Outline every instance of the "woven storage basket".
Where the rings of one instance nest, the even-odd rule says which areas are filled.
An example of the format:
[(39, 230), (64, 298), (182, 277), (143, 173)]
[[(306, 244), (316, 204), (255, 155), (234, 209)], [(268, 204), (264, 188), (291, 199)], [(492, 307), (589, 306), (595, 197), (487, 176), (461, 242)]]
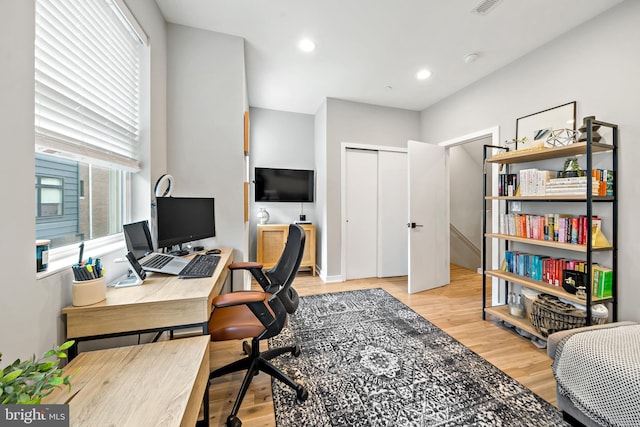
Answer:
[[(556, 297), (548, 294), (542, 294), (532, 303), (531, 316), (531, 321), (533, 326), (539, 333), (545, 337), (555, 332), (579, 327), (586, 326), (586, 311), (575, 307), (571, 304), (565, 303), (561, 301)], [(607, 318), (597, 317), (592, 317), (592, 324), (597, 324), (606, 323)]]

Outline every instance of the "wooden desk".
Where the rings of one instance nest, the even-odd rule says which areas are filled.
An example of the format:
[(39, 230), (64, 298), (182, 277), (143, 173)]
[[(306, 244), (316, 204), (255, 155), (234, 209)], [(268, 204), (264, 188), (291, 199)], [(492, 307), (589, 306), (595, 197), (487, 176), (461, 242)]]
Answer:
[(153, 426), (194, 426), (197, 421), (201, 403), (205, 402), (205, 424), (208, 425), (208, 412), (209, 340), (208, 335), (189, 338), (82, 353), (64, 368), (65, 372), (71, 374), (71, 392), (64, 386), (42, 400), (42, 404), (69, 404), (70, 426), (132, 426), (136, 427)]
[(194, 327), (202, 327), (203, 334), (207, 334), (207, 325), (211, 312), (212, 301), (215, 296), (219, 295), (228, 274), (228, 265), (233, 261), (232, 249), (226, 248), (221, 251), (219, 262), (211, 278), (180, 279), (176, 276), (154, 273), (148, 273), (147, 277), (142, 285), (122, 288), (107, 288), (106, 300), (89, 306), (80, 307), (68, 306), (61, 311), (66, 315), (67, 339), (76, 339), (76, 344), (68, 351), (71, 359), (77, 354), (77, 342), (93, 339)]

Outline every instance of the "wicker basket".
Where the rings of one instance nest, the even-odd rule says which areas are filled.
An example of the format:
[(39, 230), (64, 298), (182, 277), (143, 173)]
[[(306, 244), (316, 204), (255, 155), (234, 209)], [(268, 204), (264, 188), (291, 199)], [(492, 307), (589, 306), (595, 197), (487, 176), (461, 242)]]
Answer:
[[(571, 304), (565, 303), (561, 301), (556, 297), (548, 294), (542, 294), (532, 303), (531, 316), (531, 321), (533, 326), (542, 336), (546, 337), (554, 332), (586, 326), (586, 311), (575, 307)], [(592, 317), (591, 324), (597, 324), (606, 323), (607, 318), (597, 317)]]

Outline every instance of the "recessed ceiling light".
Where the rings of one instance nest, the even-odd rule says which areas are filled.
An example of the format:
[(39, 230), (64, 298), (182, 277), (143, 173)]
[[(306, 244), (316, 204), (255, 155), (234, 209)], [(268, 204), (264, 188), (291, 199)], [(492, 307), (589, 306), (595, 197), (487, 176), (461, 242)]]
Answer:
[(302, 51), (307, 52), (311, 52), (315, 50), (316, 48), (316, 43), (309, 39), (304, 38), (306, 39), (302, 39), (299, 43), (299, 47)]
[(416, 78), (420, 80), (424, 80), (430, 77), (431, 76), (431, 72), (430, 71), (426, 69), (422, 69), (416, 74)]

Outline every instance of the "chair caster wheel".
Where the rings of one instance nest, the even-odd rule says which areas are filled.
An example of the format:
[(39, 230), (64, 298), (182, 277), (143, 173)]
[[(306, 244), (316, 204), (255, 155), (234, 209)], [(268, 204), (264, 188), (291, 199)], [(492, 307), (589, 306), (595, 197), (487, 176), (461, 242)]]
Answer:
[(301, 354), (301, 349), (300, 345), (296, 344), (294, 350), (292, 351), (292, 355), (295, 357), (299, 357)]
[(227, 419), (226, 425), (228, 426), (226, 427), (241, 427), (242, 425), (242, 423), (240, 419), (233, 415), (230, 415)]
[(299, 402), (303, 402), (307, 400), (309, 395), (308, 391), (304, 388), (301, 386), (296, 390), (297, 394), (297, 399)]
[(251, 352), (251, 348), (248, 342), (247, 341), (243, 341), (242, 345), (244, 354), (247, 355), (249, 355)]

